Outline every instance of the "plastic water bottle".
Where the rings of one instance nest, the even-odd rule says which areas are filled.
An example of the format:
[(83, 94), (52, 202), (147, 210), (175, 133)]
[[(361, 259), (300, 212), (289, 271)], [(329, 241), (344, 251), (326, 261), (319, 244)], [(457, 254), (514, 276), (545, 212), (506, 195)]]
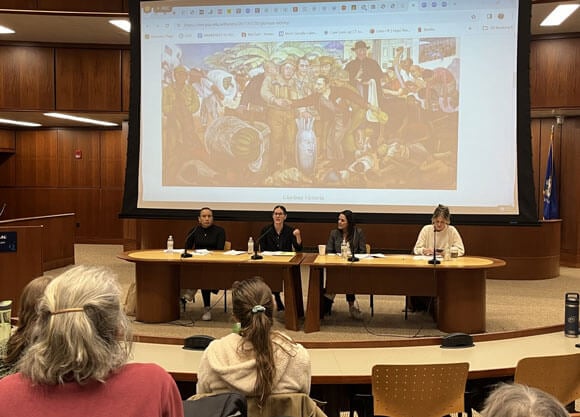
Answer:
[(247, 253), (251, 255), (254, 254), (254, 242), (252, 237), (249, 237), (248, 244), (248, 246)]
[(352, 251), (350, 246), (350, 242), (346, 242), (346, 256), (347, 258), (351, 258), (352, 256)]
[(346, 258), (348, 257), (347, 250), (347, 243), (344, 239), (341, 244), (341, 257)]
[(169, 235), (168, 239), (167, 240), (167, 251), (168, 253), (172, 253), (174, 248), (174, 240), (172, 235)]

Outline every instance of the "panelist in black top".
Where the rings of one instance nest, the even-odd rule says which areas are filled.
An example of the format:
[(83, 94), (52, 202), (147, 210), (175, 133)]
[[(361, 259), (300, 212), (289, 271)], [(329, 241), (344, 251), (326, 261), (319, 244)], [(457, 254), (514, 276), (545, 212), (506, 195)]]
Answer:
[[(337, 228), (332, 230), (329, 236), (326, 247), (326, 253), (331, 254), (338, 254), (342, 255), (342, 245), (347, 243), (351, 253), (347, 256), (350, 262), (359, 261), (354, 255), (358, 253), (366, 253), (366, 245), (364, 233), (360, 228), (356, 226), (353, 213), (349, 210), (345, 210), (339, 213), (337, 223)], [(362, 313), (358, 305), (355, 294), (346, 294), (346, 299), (349, 306), (349, 312), (352, 318), (359, 320), (363, 318)], [(323, 299), (323, 314), (329, 314), (334, 300), (335, 294), (331, 294), (325, 293)]]
[[(214, 224), (213, 212), (209, 207), (205, 207), (200, 210), (198, 217), (198, 224), (188, 232), (185, 245), (185, 249), (194, 249), (223, 250), (224, 248), (226, 239), (225, 230), (221, 227)], [(201, 289), (204, 307), (204, 312), (202, 316), (202, 320), (207, 321), (211, 320), (211, 292), (217, 293), (217, 290), (211, 290)], [(192, 300), (193, 296), (193, 291), (189, 290), (185, 290), (182, 299), (182, 303)]]
[[(284, 223), (287, 217), (287, 210), (283, 205), (278, 205), (274, 207), (272, 214), (273, 223), (263, 228), (261, 232), (258, 244), (262, 251), (292, 251), (301, 252), (303, 247), (300, 230)], [(284, 305), (281, 299), (279, 291), (274, 293), (278, 311), (284, 311)]]

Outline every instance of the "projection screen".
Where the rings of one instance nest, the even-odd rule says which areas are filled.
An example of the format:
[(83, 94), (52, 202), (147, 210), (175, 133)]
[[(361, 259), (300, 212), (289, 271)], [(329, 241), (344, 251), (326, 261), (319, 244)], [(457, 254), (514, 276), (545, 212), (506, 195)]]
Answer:
[(215, 1), (143, 1), (131, 11), (137, 33), (132, 33), (132, 105), (129, 154), (124, 213), (137, 213), (141, 210), (189, 210), (210, 205), (213, 209), (241, 212), (270, 210), (274, 204), (283, 204), (296, 213), (334, 213), (345, 208), (361, 213), (384, 214), (428, 213), (440, 201), (452, 207), (453, 214), (521, 216), (521, 194), (533, 195), (529, 138), (529, 93), (517, 87), (528, 83), (527, 69), (518, 71), (518, 62), (527, 62), (528, 46), (518, 37), (522, 18), (529, 19), (529, 9), (521, 13), (518, 0), (394, 1), (366, 1), (220, 4)]

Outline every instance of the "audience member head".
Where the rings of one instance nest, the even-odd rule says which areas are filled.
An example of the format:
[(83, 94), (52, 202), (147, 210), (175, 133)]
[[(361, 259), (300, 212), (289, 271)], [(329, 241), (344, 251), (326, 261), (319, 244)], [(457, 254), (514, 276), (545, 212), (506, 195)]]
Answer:
[(450, 211), (448, 207), (441, 204), (439, 204), (435, 209), (432, 216), (432, 222), (435, 227), (437, 231), (442, 231), (451, 222)]
[(273, 321), (273, 302), (271, 288), (259, 277), (254, 277), (234, 284), (232, 291), (233, 314), (240, 323), (240, 329), (239, 333), (243, 339), (250, 342), (255, 353), (257, 377), (254, 394), (258, 397), (258, 403), (263, 403), (270, 394), (275, 372), (275, 368), (271, 338), (271, 332)]
[(338, 220), (338, 229), (345, 233), (348, 240), (353, 236), (356, 225), (354, 219), (354, 214), (349, 210), (344, 210), (339, 213)]
[(126, 363), (130, 350), (130, 333), (127, 319), (123, 312), (120, 302), (120, 290), (116, 277), (111, 271), (98, 267), (79, 266), (68, 270), (51, 281), (46, 288), (38, 304), (38, 316), (32, 334), (32, 342), (17, 365), (19, 371), (34, 383), (51, 385), (74, 381), (81, 384), (93, 380), (104, 381), (112, 372)]
[(517, 384), (500, 384), (489, 396), (486, 400), (484, 408), (480, 414), (484, 417), (570, 417), (565, 408), (559, 403), (557, 399), (541, 390), (523, 385)]
[(48, 276), (42, 276), (32, 280), (25, 286), (21, 295), (18, 316), (18, 325), (14, 333), (7, 342), (6, 349), (6, 354), (4, 358), (4, 362), (9, 365), (14, 365), (18, 360), (29, 343), (31, 339), (31, 333), (35, 322), (38, 316), (37, 311), (37, 305), (39, 300), (43, 294), (46, 287), (52, 278)]

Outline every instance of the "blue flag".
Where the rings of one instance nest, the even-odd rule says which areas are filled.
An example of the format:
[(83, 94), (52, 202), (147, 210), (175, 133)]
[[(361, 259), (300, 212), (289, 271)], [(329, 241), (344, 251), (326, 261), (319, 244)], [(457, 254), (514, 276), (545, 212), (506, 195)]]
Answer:
[(545, 178), (543, 190), (543, 216), (544, 220), (559, 218), (558, 193), (553, 156), (553, 136), (554, 126), (552, 126), (552, 130)]

